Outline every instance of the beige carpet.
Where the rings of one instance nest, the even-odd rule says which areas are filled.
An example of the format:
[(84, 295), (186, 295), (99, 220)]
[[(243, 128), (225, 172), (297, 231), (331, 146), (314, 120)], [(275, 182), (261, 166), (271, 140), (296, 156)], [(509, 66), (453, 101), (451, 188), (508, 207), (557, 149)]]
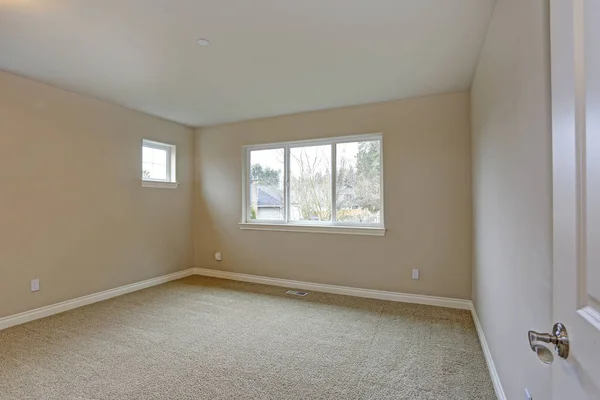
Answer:
[(286, 295), (282, 288), (197, 277), (190, 277), (9, 329), (0, 332), (0, 399), (92, 399), (96, 400), (161, 399), (491, 399), (495, 396), (471, 316), (467, 311), (315, 293), (303, 298)]

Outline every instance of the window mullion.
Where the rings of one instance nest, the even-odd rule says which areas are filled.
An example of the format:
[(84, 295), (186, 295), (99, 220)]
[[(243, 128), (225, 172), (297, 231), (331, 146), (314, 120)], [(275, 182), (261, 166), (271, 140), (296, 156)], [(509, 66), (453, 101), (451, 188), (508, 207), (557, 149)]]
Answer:
[(245, 209), (245, 218), (247, 223), (251, 219), (252, 213), (251, 214), (252, 198), (251, 196), (252, 192), (251, 167), (251, 151), (247, 148), (244, 153), (245, 160), (245, 174), (244, 179), (246, 183), (245, 190), (245, 194), (246, 200), (244, 205)]
[(380, 207), (380, 220), (379, 222), (383, 227), (384, 223), (384, 182), (383, 149), (383, 139), (379, 137), (379, 151), (380, 181), (380, 197), (379, 201)]
[(291, 204), (290, 199), (290, 147), (285, 145), (284, 152), (284, 196), (285, 218), (285, 223), (290, 223), (290, 213), (291, 209), (290, 204)]
[(335, 223), (337, 219), (337, 215), (336, 209), (337, 211), (336, 200), (337, 202), (336, 188), (337, 184), (336, 183), (337, 176), (336, 175), (337, 166), (336, 151), (336, 142), (332, 142), (331, 147), (331, 183), (332, 187), (331, 190), (332, 202), (331, 219), (332, 223)]
[(166, 154), (166, 163), (165, 167), (166, 171), (166, 181), (172, 181), (171, 176), (171, 149), (169, 148), (165, 148)]

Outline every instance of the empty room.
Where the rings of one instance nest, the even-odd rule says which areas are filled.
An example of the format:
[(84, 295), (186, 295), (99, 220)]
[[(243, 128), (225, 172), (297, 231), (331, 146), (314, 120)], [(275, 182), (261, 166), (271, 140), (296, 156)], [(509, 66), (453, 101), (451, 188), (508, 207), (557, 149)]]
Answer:
[(0, 191), (0, 400), (209, 400), (213, 399), (430, 400), (600, 400), (600, 35), (600, 1), (581, 0), (0, 0), (0, 177), (5, 185)]

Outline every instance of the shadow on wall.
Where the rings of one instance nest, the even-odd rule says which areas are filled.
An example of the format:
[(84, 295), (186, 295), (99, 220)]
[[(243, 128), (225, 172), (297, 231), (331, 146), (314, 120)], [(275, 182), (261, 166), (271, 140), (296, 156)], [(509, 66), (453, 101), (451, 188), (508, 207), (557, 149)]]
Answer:
[[(194, 238), (202, 237), (202, 241), (194, 240), (194, 261), (196, 267), (209, 267), (218, 269), (218, 263), (213, 256), (214, 263), (207, 265), (206, 255), (210, 252), (213, 254), (217, 252), (222, 252), (226, 258), (229, 255), (227, 250), (223, 249), (223, 241), (219, 232), (215, 228), (217, 225), (208, 205), (202, 190), (202, 184), (197, 177), (194, 186), (194, 206), (193, 210), (194, 214)], [(196, 173), (197, 175), (201, 172), (197, 169)]]

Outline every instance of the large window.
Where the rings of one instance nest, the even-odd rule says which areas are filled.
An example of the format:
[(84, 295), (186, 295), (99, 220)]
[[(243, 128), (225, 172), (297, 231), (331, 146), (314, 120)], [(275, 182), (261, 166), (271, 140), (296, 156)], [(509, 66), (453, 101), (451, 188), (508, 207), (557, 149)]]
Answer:
[(299, 230), (286, 228), (303, 227), (314, 227), (318, 231), (328, 231), (319, 228), (339, 228), (340, 233), (350, 233), (346, 228), (363, 228), (371, 232), (383, 233), (382, 140), (379, 134), (308, 141), (249, 146), (245, 148), (245, 162), (244, 203), (242, 229), (261, 229), (266, 226), (278, 230)]
[(142, 180), (143, 186), (152, 187), (163, 187), (172, 188), (177, 187), (176, 178), (176, 149), (174, 145), (147, 140), (143, 140), (142, 145)]

